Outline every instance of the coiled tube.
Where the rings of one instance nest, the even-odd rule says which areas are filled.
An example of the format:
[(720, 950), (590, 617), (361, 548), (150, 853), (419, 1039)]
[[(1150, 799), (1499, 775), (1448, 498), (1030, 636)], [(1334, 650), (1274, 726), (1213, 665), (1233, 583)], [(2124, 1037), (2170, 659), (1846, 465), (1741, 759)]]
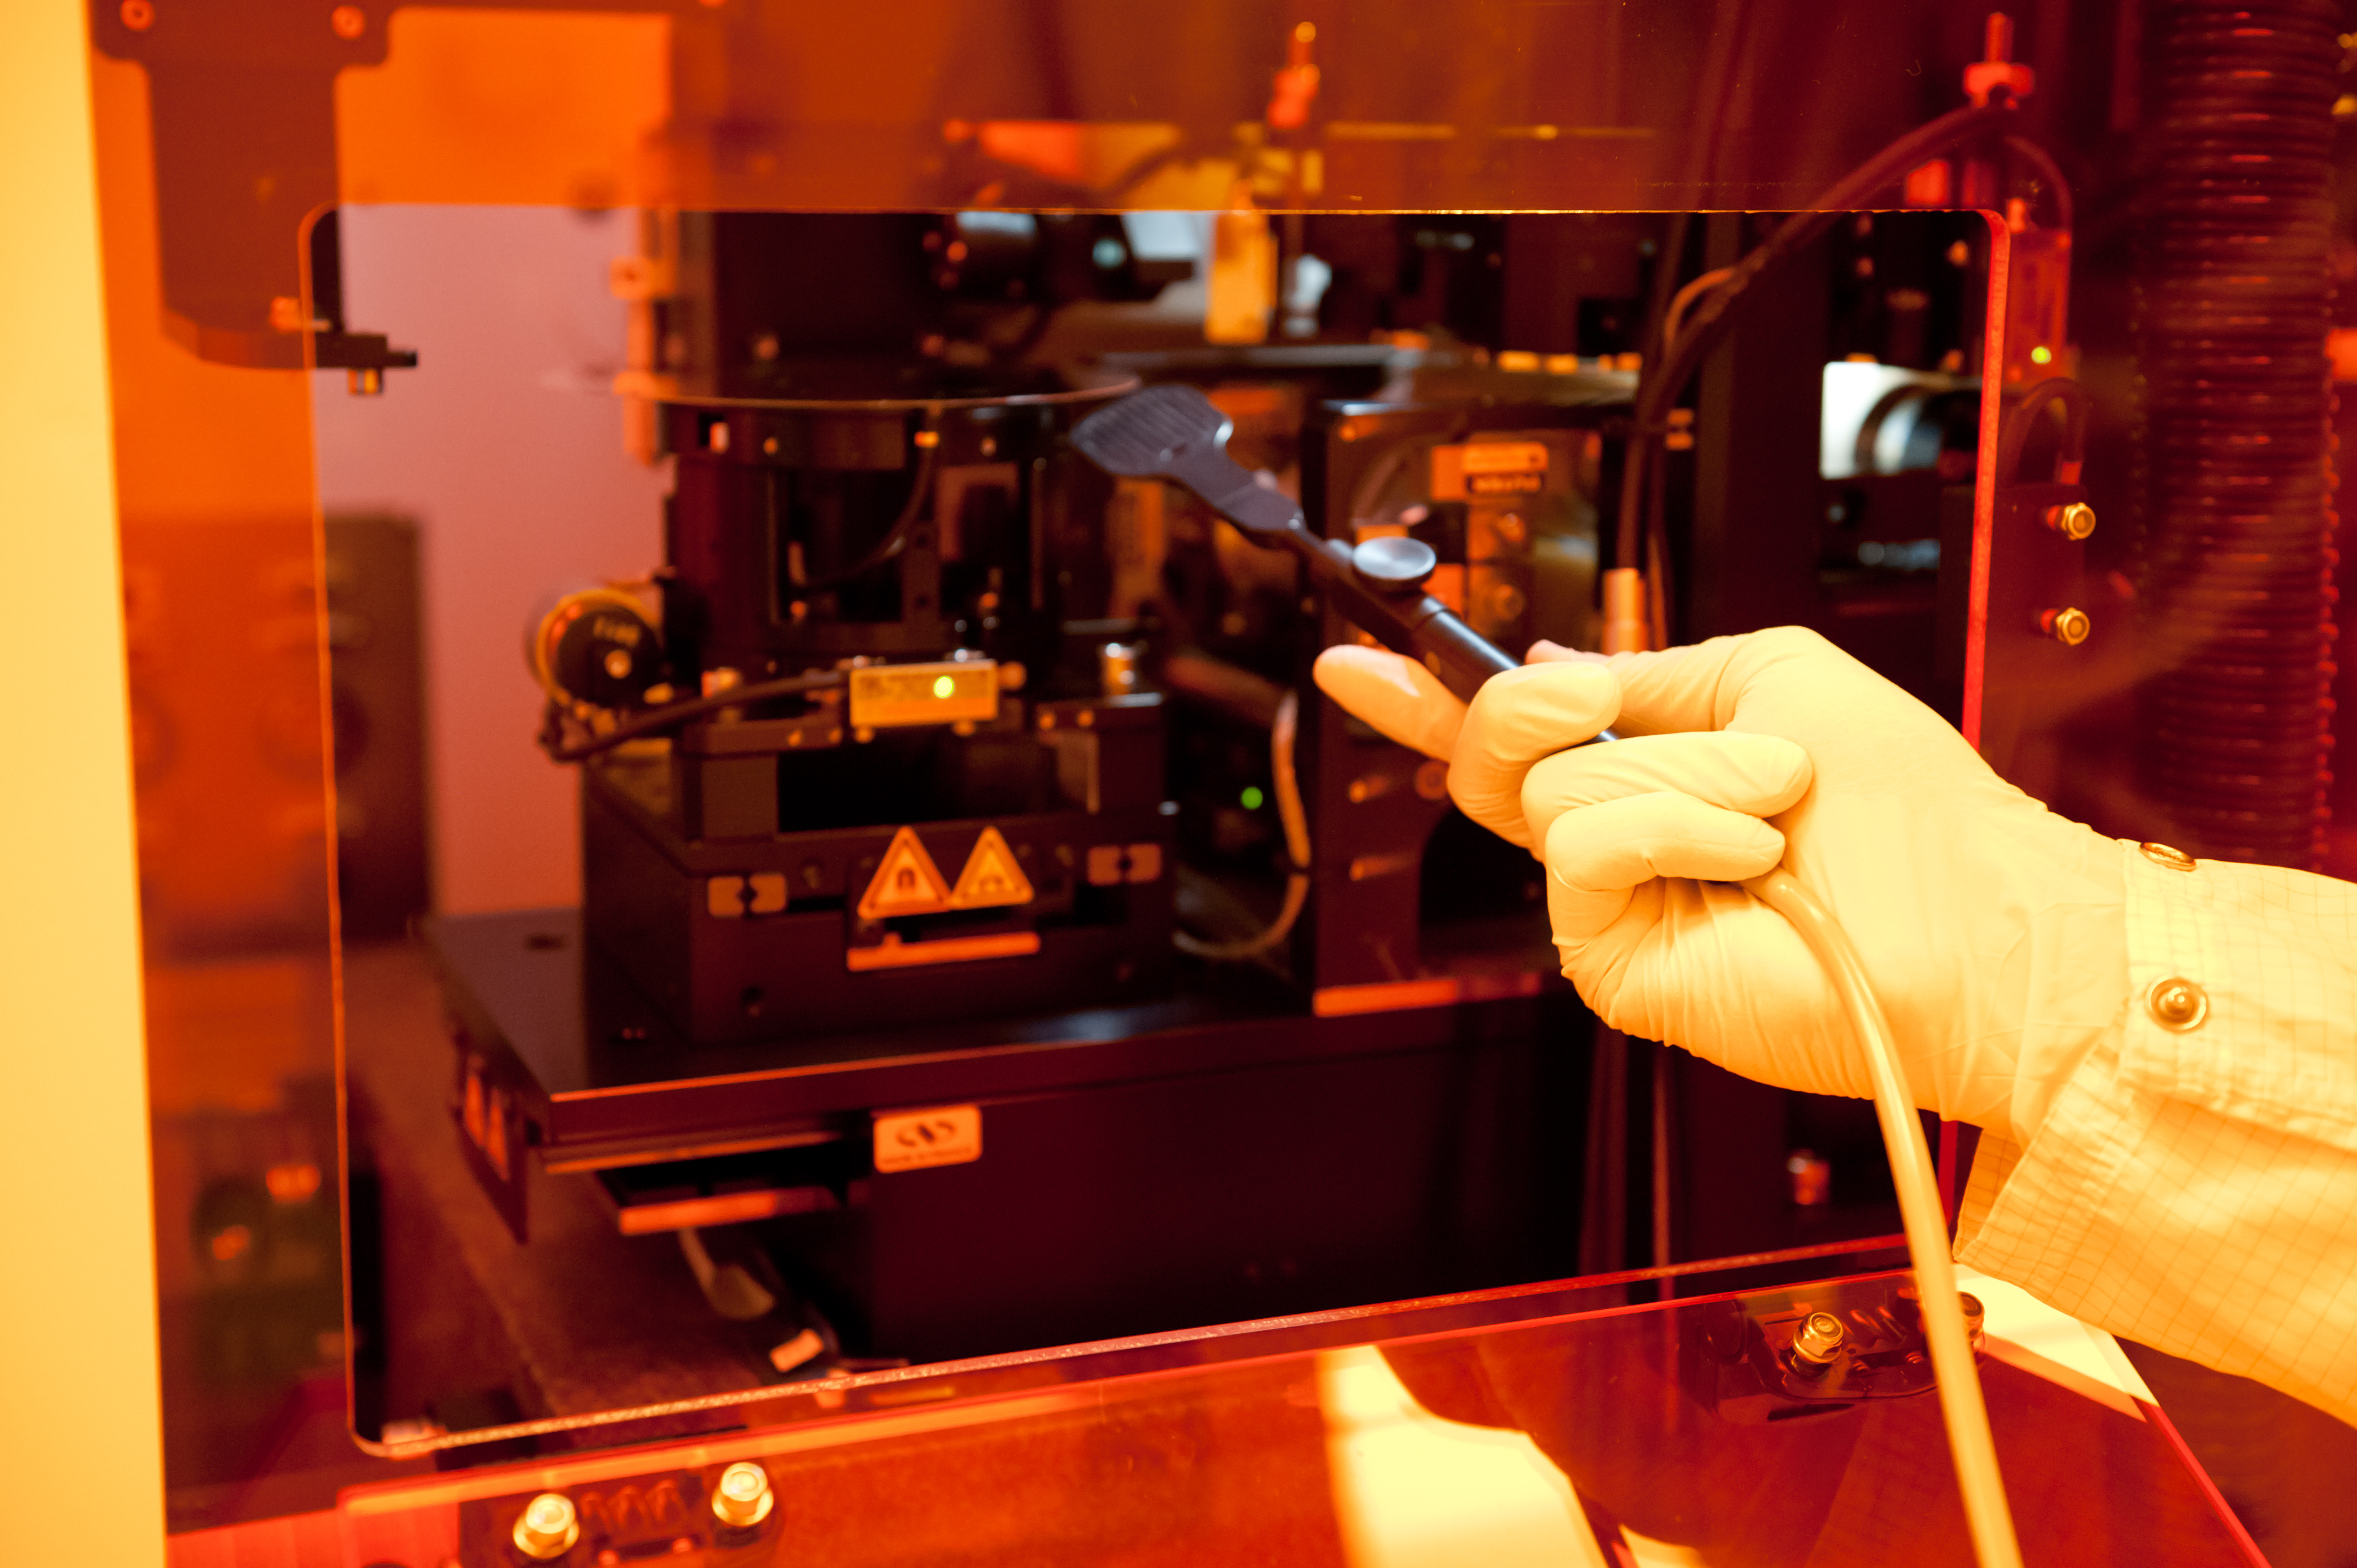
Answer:
[(2333, 528), (2328, 450), (2331, 105), (2337, 94), (2337, 15), (2329, 0), (2154, 0), (2147, 12), (2150, 70), (2136, 265), (2136, 345), (2140, 380), (2138, 598), (2154, 673), (2140, 689), (2139, 778), (2180, 843), (2201, 855), (2308, 867), (2321, 855), (2329, 746)]

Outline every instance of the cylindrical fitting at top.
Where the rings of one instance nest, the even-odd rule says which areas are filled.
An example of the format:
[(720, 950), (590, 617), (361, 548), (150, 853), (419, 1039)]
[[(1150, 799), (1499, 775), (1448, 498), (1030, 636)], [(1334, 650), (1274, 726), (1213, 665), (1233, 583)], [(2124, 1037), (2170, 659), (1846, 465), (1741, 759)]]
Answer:
[(1601, 628), (1599, 635), (1599, 650), (1607, 654), (1646, 650), (1651, 636), (1643, 574), (1633, 568), (1611, 568), (1603, 573)]
[(1138, 647), (1135, 644), (1110, 642), (1101, 646), (1099, 652), (1100, 679), (1103, 694), (1108, 697), (1120, 697), (1133, 694), (1139, 690)]

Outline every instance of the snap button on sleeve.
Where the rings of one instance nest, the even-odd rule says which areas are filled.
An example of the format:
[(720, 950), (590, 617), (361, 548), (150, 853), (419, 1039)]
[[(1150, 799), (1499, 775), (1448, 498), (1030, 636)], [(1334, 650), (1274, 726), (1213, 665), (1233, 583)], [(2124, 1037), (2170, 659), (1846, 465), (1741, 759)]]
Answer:
[(2145, 842), (2138, 844), (2139, 852), (2155, 864), (2174, 870), (2188, 872), (2194, 870), (2197, 863), (2193, 856), (2175, 847), (2152, 842)]
[(2206, 1018), (2210, 1002), (2201, 985), (2181, 977), (2167, 977), (2155, 982), (2147, 993), (2146, 1007), (2154, 1021), (2173, 1031), (2183, 1032), (2198, 1027)]

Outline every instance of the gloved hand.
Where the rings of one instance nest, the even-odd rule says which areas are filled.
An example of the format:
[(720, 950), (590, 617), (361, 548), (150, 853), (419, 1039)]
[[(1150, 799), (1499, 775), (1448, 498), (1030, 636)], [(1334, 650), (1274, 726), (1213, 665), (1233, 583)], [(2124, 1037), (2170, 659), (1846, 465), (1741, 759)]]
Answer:
[[(1734, 883), (1782, 863), (1826, 903), (1861, 952), (1900, 1047), (1917, 1105), (2027, 1143), (2059, 1082), (2126, 1003), (2123, 844), (2060, 817), (1999, 779), (1939, 715), (1812, 631), (1786, 628), (1659, 652), (1602, 657), (1538, 644), (1524, 668), (1491, 678), (1469, 709), (1414, 662), (1368, 647), (1329, 648), (1316, 665), (1320, 689), (1389, 737), (1450, 763), (1450, 794), (1470, 817), (1541, 856), (1563, 971), (1605, 1023), (1633, 1036), (1680, 1045), (1749, 1078), (1806, 1091), (1870, 1098), (1867, 1065), (1828, 978), (1789, 924)], [(1623, 740), (1569, 750), (1608, 725)]]

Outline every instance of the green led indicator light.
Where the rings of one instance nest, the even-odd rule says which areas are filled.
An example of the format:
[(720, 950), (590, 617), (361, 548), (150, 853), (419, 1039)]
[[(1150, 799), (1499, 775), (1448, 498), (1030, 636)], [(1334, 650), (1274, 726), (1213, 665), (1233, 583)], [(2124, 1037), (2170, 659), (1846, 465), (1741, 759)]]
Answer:
[(1241, 799), (1243, 806), (1248, 811), (1257, 811), (1263, 804), (1265, 799), (1264, 792), (1256, 786), (1246, 786), (1242, 792)]
[(946, 673), (937, 677), (932, 684), (932, 694), (938, 699), (947, 699), (954, 693), (955, 685), (953, 678)]

